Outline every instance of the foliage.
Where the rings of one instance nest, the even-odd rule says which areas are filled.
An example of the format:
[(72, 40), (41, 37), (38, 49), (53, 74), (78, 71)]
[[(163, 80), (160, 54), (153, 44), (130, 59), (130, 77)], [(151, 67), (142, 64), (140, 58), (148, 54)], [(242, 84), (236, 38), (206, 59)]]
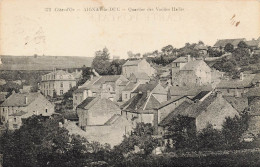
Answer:
[(215, 49), (212, 49), (212, 47), (208, 47), (208, 51), (209, 57), (219, 57), (223, 54), (222, 51), (219, 51)]
[(115, 147), (115, 151), (120, 153), (122, 154), (126, 154), (130, 152), (131, 151), (133, 151), (135, 146), (138, 146), (139, 148), (144, 150), (144, 154), (147, 155), (149, 155), (153, 150), (157, 144), (157, 142), (152, 136), (153, 132), (153, 128), (151, 125), (151, 124), (138, 123), (132, 134), (128, 137), (125, 136), (122, 142), (122, 143)]
[(172, 119), (170, 125), (167, 130), (168, 130), (167, 138), (172, 138), (174, 142), (175, 140), (175, 145), (177, 149), (184, 148), (191, 148), (196, 147), (196, 144), (194, 144), (194, 139), (196, 142), (196, 132), (194, 120), (190, 118), (178, 115), (176, 118)]
[(243, 133), (247, 130), (248, 126), (248, 117), (247, 113), (246, 113), (241, 116), (236, 116), (233, 118), (227, 117), (223, 125), (222, 132), (223, 135), (225, 139), (225, 144), (230, 148), (238, 148), (240, 145), (240, 139)]
[(113, 60), (110, 65), (109, 74), (112, 75), (120, 75), (122, 71), (122, 65), (127, 61), (123, 59), (115, 59), (117, 60)]
[(94, 68), (98, 74), (99, 73), (101, 75), (107, 75), (109, 72), (110, 63), (109, 60), (109, 53), (107, 48), (104, 48), (102, 51), (100, 50), (95, 53), (95, 58), (93, 60), (92, 64), (92, 68)]
[(248, 46), (244, 41), (240, 41), (238, 44), (238, 48), (244, 48), (242, 49), (248, 48)]
[(233, 52), (234, 48), (234, 47), (231, 43), (227, 43), (224, 48), (225, 51), (228, 52)]
[(69, 135), (67, 130), (63, 128), (59, 127), (60, 117), (52, 119), (47, 119), (41, 116), (32, 116), (25, 120), (23, 124), (19, 129), (12, 132), (8, 131), (3, 134), (0, 139), (1, 146), (0, 150), (4, 157), (4, 166), (31, 166), (35, 167), (46, 166), (84, 166), (85, 159), (87, 158), (85, 153), (87, 149), (84, 143), (86, 143), (86, 140), (78, 136), (73, 135)]

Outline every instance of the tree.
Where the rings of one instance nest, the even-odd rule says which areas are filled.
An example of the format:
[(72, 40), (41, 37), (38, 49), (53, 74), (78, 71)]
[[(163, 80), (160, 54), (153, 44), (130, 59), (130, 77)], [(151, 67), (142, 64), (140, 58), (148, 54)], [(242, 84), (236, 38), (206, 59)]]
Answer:
[(118, 60), (113, 60), (110, 65), (110, 67), (109, 74), (112, 75), (120, 75), (122, 71), (122, 65), (127, 61), (123, 59), (116, 59)]
[(228, 52), (233, 52), (234, 51), (234, 47), (231, 43), (227, 43), (224, 48), (225, 51)]
[(115, 147), (115, 151), (120, 153), (122, 154), (126, 154), (130, 152), (131, 151), (133, 151), (135, 146), (138, 146), (139, 148), (144, 150), (144, 154), (147, 155), (149, 155), (157, 145), (157, 141), (152, 137), (153, 132), (153, 128), (151, 125), (151, 124), (138, 123), (132, 134), (128, 137), (125, 136), (122, 142), (122, 143)]
[(248, 48), (248, 46), (244, 41), (240, 41), (238, 44), (238, 48), (245, 48), (243, 49)]
[(102, 75), (107, 75), (109, 72), (110, 65), (109, 58), (109, 53), (107, 48), (104, 48), (101, 52), (101, 50), (96, 52), (95, 54), (95, 58), (93, 60), (92, 65), (92, 69), (93, 67), (96, 71), (98, 73)]
[(59, 127), (59, 122), (63, 121), (60, 116), (52, 119), (48, 119), (42, 116), (32, 116), (25, 120), (19, 130), (15, 130), (14, 132), (6, 131), (0, 138), (0, 153), (2, 153), (4, 157), (4, 166), (8, 166), (12, 167), (19, 166), (37, 167), (52, 166), (84, 166), (85, 159), (87, 158), (85, 154), (87, 150), (86, 145), (87, 141), (81, 137), (73, 135), (69, 135), (69, 132), (64, 128)]
[(232, 148), (236, 148), (240, 146), (240, 139), (243, 133), (247, 130), (248, 126), (248, 117), (247, 113), (245, 113), (241, 116), (235, 116), (234, 118), (228, 117), (226, 119), (224, 123), (223, 124), (222, 131), (223, 137), (224, 135), (226, 146)]
[(172, 54), (172, 53), (174, 49), (172, 45), (168, 45), (164, 47), (160, 50), (166, 55)]

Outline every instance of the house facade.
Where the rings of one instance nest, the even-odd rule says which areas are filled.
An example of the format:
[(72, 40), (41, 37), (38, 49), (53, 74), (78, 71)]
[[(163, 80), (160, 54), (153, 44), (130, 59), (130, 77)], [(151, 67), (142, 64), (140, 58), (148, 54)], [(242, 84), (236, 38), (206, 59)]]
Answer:
[(177, 59), (172, 65), (172, 85), (175, 86), (198, 86), (207, 85), (211, 84), (211, 68), (202, 60), (191, 60), (189, 56), (187, 58), (183, 58), (183, 60), (182, 62), (178, 62), (181, 61)]
[(54, 112), (54, 105), (50, 102), (40, 93), (36, 92), (37, 93), (14, 93), (10, 96), (0, 105), (0, 109), (1, 121), (7, 125), (9, 129), (18, 129), (22, 124), (22, 119), (27, 118), (33, 115), (37, 115), (50, 116), (55, 113)]
[(76, 86), (76, 79), (74, 76), (74, 74), (70, 73), (67, 72), (62, 70), (57, 70), (59, 71), (54, 71), (52, 72), (42, 76), (42, 78), (40, 88), (41, 92), (46, 96), (50, 96), (52, 97), (56, 95), (60, 96), (69, 91), (72, 87)]
[(119, 106), (115, 103), (108, 99), (102, 98), (99, 96), (95, 97), (90, 97), (86, 98), (80, 105), (79, 104), (76, 110), (77, 113), (79, 118), (79, 127), (80, 127), (85, 130), (86, 128), (86, 126), (99, 125), (103, 125), (116, 114), (117, 115), (121, 115), (121, 110)]
[(123, 75), (127, 78), (129, 78), (130, 77), (132, 73), (142, 73), (142, 72), (147, 74), (150, 77), (154, 75), (155, 75), (155, 69), (144, 59), (140, 59), (138, 60), (128, 60), (122, 67), (122, 75)]
[(73, 93), (73, 107), (75, 110), (77, 106), (88, 97), (95, 97), (99, 95), (103, 98), (109, 99), (113, 101), (118, 101), (122, 100), (122, 92), (123, 90), (126, 86), (129, 81), (122, 75), (105, 75), (107, 76), (102, 76), (92, 77), (76, 90)]

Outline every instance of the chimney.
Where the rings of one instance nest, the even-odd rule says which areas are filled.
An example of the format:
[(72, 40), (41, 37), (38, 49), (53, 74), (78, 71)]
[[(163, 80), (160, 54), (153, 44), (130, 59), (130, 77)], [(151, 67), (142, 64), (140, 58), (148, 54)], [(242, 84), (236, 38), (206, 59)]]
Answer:
[(16, 93), (14, 89), (12, 92), (12, 94), (15, 94)]
[(244, 75), (242, 71), (240, 74), (240, 80), (243, 80), (244, 79)]
[(24, 103), (27, 104), (28, 104), (28, 97), (26, 95), (24, 98)]
[(93, 75), (91, 73), (90, 77), (90, 81), (93, 80)]
[(222, 97), (222, 92), (221, 91), (217, 91), (217, 93), (216, 91), (217, 97)]
[(190, 59), (190, 55), (187, 55), (187, 61), (190, 62), (191, 58)]

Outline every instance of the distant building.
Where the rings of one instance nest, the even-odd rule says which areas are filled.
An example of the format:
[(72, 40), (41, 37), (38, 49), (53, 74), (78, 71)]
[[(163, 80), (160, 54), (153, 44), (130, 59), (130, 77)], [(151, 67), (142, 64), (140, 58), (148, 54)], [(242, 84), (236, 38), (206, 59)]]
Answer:
[(223, 51), (225, 46), (229, 43), (233, 45), (235, 49), (236, 48), (237, 48), (239, 43), (242, 41), (244, 41), (247, 39), (243, 38), (240, 38), (236, 39), (221, 39), (216, 42), (213, 46), (214, 49), (221, 50)]
[(173, 61), (172, 66), (172, 82), (173, 86), (198, 86), (207, 85), (211, 84), (211, 68), (202, 60), (191, 60), (190, 56), (189, 55), (186, 57), (178, 58), (177, 60)]
[(150, 80), (150, 78), (147, 73), (143, 72), (139, 72), (135, 73), (132, 73), (129, 78), (129, 81), (136, 83), (145, 84), (143, 83), (148, 83)]
[(76, 86), (76, 79), (74, 75), (75, 74), (69, 73), (68, 72), (61, 70), (57, 70), (59, 71), (54, 71), (45, 75), (42, 76), (41, 84), (40, 89), (42, 93), (46, 96), (51, 96), (52, 98), (55, 94), (59, 96), (60, 96), (67, 92), (73, 87)]
[(83, 129), (85, 130), (86, 126), (91, 125), (103, 125), (110, 119), (115, 115), (121, 115), (121, 110), (119, 106), (115, 103), (108, 99), (102, 98), (99, 96), (95, 97), (89, 97), (84, 100), (81, 104), (77, 106), (77, 112), (79, 119), (79, 126)]
[(144, 72), (145, 73), (150, 77), (154, 75), (155, 75), (155, 69), (152, 67), (151, 66), (145, 59), (139, 59), (137, 60), (128, 60), (124, 65), (123, 63), (122, 70), (122, 75), (123, 75), (127, 78), (129, 78), (130, 77), (132, 73), (140, 73)]
[(15, 92), (5, 100), (0, 106), (1, 123), (2, 122), (6, 124), (10, 130), (17, 129), (22, 125), (22, 120), (29, 117), (33, 115), (37, 115), (50, 116), (54, 113), (54, 105), (45, 98), (42, 94), (38, 92), (32, 93), (15, 93)]
[(248, 74), (240, 73), (240, 78), (236, 79), (222, 80), (220, 82), (216, 87), (216, 91), (221, 91), (224, 97), (225, 96), (229, 96), (240, 97), (245, 93), (251, 88), (253, 87), (253, 79), (255, 78), (255, 74)]
[(250, 47), (255, 50), (260, 48), (260, 36), (257, 40), (254, 39), (247, 41), (244, 42)]
[(107, 75), (105, 76), (99, 76), (93, 77), (93, 76), (76, 90), (73, 93), (73, 107), (75, 110), (77, 106), (88, 97), (95, 97), (99, 95), (103, 98), (109, 99), (113, 101), (118, 101), (122, 100), (122, 91), (126, 85), (129, 81), (122, 75)]
[(178, 106), (163, 119), (159, 124), (158, 133), (164, 135), (168, 133), (168, 128), (171, 124), (173, 119), (178, 116), (187, 117), (190, 121), (189, 127), (187, 127), (186, 131), (192, 130), (197, 131), (197, 132), (205, 128), (210, 124), (212, 125), (214, 129), (216, 129), (221, 130), (224, 122), (228, 116), (232, 118), (236, 116), (239, 116), (239, 112), (222, 96), (221, 92), (217, 93), (215, 93), (209, 94), (197, 102), (185, 101)]
[(162, 102), (167, 101), (167, 90), (163, 88), (160, 84), (156, 83), (150, 83), (146, 84), (140, 84), (131, 94), (131, 98), (127, 101), (121, 106), (122, 110), (122, 115), (128, 119), (136, 123), (139, 122), (149, 123), (153, 124), (154, 116), (154, 109), (159, 106)]
[(194, 49), (198, 50), (200, 55), (204, 56), (208, 54), (208, 47), (203, 44), (198, 44), (196, 45), (195, 45)]

